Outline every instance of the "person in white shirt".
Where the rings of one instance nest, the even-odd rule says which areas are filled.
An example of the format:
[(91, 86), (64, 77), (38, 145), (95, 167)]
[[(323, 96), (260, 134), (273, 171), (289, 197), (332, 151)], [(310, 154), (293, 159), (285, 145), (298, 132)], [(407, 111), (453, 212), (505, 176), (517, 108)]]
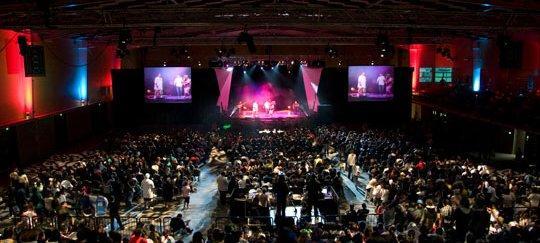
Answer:
[(228, 191), (228, 186), (229, 182), (226, 176), (225, 177), (225, 172), (221, 172), (221, 173), (217, 178), (218, 189), (219, 193), (220, 201), (221, 204), (225, 204), (226, 200), (226, 196)]
[(164, 229), (163, 234), (161, 237), (161, 242), (164, 243), (172, 243), (176, 242), (176, 241), (172, 235), (171, 237), (169, 230), (165, 230)]
[(357, 91), (359, 95), (364, 95), (366, 91), (367, 85), (367, 79), (365, 75), (365, 72), (363, 72), (359, 75), (357, 85)]
[(253, 102), (252, 107), (252, 114), (254, 118), (257, 114), (259, 109), (258, 108), (258, 104), (255, 100), (255, 102)]
[(270, 103), (268, 100), (264, 102), (263, 106), (266, 112), (269, 113), (270, 111)]
[(150, 174), (146, 173), (145, 176), (145, 178), (141, 183), (142, 192), (144, 200), (144, 207), (147, 208), (148, 208), (149, 204), (155, 196), (154, 191), (155, 187), (154, 183), (150, 178)]
[(159, 98), (157, 97), (162, 98), (163, 94), (163, 79), (160, 73), (159, 73), (157, 77), (155, 77), (154, 82), (154, 99)]
[(191, 188), (190, 183), (191, 182), (187, 181), (183, 183), (185, 184), (184, 185), (181, 190), (181, 195), (184, 200), (183, 207), (183, 209), (189, 208), (190, 198)]
[(383, 74), (379, 74), (379, 75), (376, 81), (377, 81), (378, 86), (378, 90), (379, 94), (384, 94), (385, 92), (385, 82), (386, 80)]
[(173, 85), (174, 85), (176, 89), (176, 93), (178, 97), (180, 97), (184, 94), (184, 90), (183, 88), (184, 84), (184, 80), (183, 79), (180, 75), (176, 75), (175, 80), (174, 78)]
[(348, 172), (348, 178), (352, 179), (353, 173), (353, 171), (356, 165), (357, 159), (357, 157), (355, 153), (351, 150), (347, 158)]

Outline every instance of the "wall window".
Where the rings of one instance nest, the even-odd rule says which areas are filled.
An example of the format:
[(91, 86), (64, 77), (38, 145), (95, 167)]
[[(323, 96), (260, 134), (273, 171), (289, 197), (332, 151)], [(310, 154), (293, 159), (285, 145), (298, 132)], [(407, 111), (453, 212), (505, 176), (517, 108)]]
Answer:
[(449, 68), (446, 67), (442, 68), (435, 68), (435, 82), (438, 83), (451, 83), (452, 81), (452, 68)]
[(420, 75), (419, 78), (420, 83), (428, 83), (433, 82), (433, 68), (429, 67), (421, 67), (419, 70), (420, 73), (418, 74)]

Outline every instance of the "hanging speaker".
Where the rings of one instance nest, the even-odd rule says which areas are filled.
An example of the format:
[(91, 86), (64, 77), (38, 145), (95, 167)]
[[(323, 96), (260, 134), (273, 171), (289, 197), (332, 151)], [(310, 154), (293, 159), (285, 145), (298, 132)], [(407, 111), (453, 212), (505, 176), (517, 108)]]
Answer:
[(45, 69), (44, 50), (43, 46), (32, 45), (26, 47), (24, 58), (25, 64), (25, 77), (32, 77), (45, 76), (46, 74)]

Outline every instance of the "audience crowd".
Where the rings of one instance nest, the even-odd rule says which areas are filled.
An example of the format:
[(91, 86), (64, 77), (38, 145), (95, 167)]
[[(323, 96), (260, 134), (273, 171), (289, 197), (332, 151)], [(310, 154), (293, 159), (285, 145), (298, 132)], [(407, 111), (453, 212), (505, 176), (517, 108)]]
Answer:
[[(96, 236), (96, 234), (79, 234), (86, 229), (87, 218), (98, 216), (110, 216), (110, 225), (102, 225), (101, 231), (124, 229), (119, 213), (123, 207), (128, 210), (138, 206), (149, 210), (156, 199), (171, 205), (179, 194), (187, 207), (190, 193), (193, 189), (192, 182), (198, 178), (200, 171), (198, 167), (206, 159), (210, 144), (214, 139), (213, 133), (205, 133), (185, 128), (173, 134), (151, 133), (140, 135), (125, 134), (106, 141), (100, 149), (85, 151), (79, 153), (54, 155), (42, 164), (24, 169), (15, 169), (9, 176), (9, 187), (4, 198), (17, 225), (7, 229), (4, 237), (30, 232), (32, 236), (36, 235), (38, 225), (45, 228), (54, 226), (64, 238)], [(33, 227), (33, 231), (22, 231)]]
[[(27, 226), (39, 223), (41, 217), (57, 216), (59, 227), (49, 229), (37, 227), (20, 227), (33, 229), (20, 231), (18, 227), (8, 227), (2, 237), (15, 238), (30, 235), (43, 239), (85, 239), (89, 242), (120, 242), (122, 237), (113, 230), (121, 230), (122, 224), (115, 220), (121, 204), (128, 208), (134, 205), (151, 206), (156, 197), (172, 203), (179, 194), (185, 208), (189, 206), (190, 185), (199, 173), (198, 165), (205, 161), (220, 168), (217, 183), (220, 203), (229, 210), (230, 219), (224, 224), (215, 222), (204, 234), (198, 231), (192, 234), (192, 242), (485, 242), (535, 242), (539, 241), (538, 208), (540, 196), (536, 171), (518, 172), (510, 169), (497, 170), (445, 151), (444, 156), (433, 150), (430, 145), (398, 129), (351, 128), (332, 126), (314, 126), (310, 127), (290, 127), (277, 130), (230, 129), (204, 133), (186, 129), (171, 135), (162, 134), (126, 135), (107, 142), (103, 149), (76, 154), (54, 156), (35, 170), (15, 170), (10, 176), (10, 189), (7, 198), (13, 215), (30, 218), (19, 223)], [(172, 219), (168, 229), (160, 232), (151, 224), (139, 224), (129, 237), (129, 242), (174, 242), (178, 235), (193, 233), (179, 214)], [(100, 215), (100, 205), (107, 205), (112, 225), (90, 229), (83, 224), (66, 223), (81, 215)], [(339, 210), (341, 204), (346, 203), (343, 180), (352, 180), (367, 195), (364, 205), (350, 205), (349, 210)], [(300, 217), (287, 217), (286, 207), (300, 210)], [(253, 218), (259, 224), (247, 223), (245, 218)]]

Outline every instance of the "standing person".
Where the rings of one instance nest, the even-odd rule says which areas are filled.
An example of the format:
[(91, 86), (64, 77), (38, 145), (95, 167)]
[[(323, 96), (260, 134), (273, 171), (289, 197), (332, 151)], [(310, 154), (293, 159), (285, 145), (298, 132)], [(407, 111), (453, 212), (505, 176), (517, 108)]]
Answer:
[(384, 94), (385, 92), (385, 81), (386, 81), (384, 76), (383, 74), (379, 74), (379, 75), (376, 81), (377, 81), (378, 87), (378, 93), (380, 94)]
[(115, 230), (114, 223), (115, 219), (117, 221), (117, 225), (118, 223), (120, 229), (123, 229), (123, 225), (120, 216), (120, 199), (119, 201), (116, 197), (112, 197), (112, 200), (110, 204), (109, 205), (109, 213), (111, 225), (110, 230), (113, 231)]
[(173, 86), (174, 85), (176, 89), (176, 93), (178, 97), (179, 97), (183, 96), (184, 92), (184, 87), (183, 89), (184, 83), (184, 81), (182, 77), (178, 74), (175, 78), (173, 82)]
[(148, 173), (145, 174), (145, 179), (141, 182), (142, 192), (144, 200), (144, 205), (145, 209), (147, 209), (152, 200), (155, 196), (154, 192), (155, 188), (154, 182), (150, 179), (150, 174)]
[(191, 187), (189, 181), (185, 181), (187, 182), (184, 182), (184, 185), (181, 190), (181, 195), (184, 200), (183, 205), (183, 209), (189, 208), (190, 199)]
[(365, 94), (367, 86), (367, 80), (365, 74), (365, 72), (363, 72), (359, 75), (357, 85), (357, 91), (359, 96)]
[(322, 188), (320, 183), (317, 179), (315, 174), (311, 174), (309, 176), (308, 174), (308, 179), (306, 185), (307, 197), (307, 201), (306, 205), (307, 209), (310, 214), (311, 214), (312, 207), (313, 209), (315, 218), (316, 217), (318, 217), (319, 201), (321, 198), (321, 194)]
[(252, 116), (255, 117), (258, 113), (259, 108), (258, 110), (258, 104), (255, 100), (252, 105)]
[(270, 112), (270, 105), (271, 105), (270, 101), (266, 100), (268, 101), (265, 101), (263, 106), (265, 110), (269, 115)]
[(348, 174), (348, 178), (352, 180), (352, 179), (354, 175), (352, 172), (354, 171), (356, 165), (357, 157), (353, 150), (351, 150), (347, 158)]
[(463, 242), (468, 231), (469, 226), (471, 218), (471, 211), (470, 206), (469, 199), (465, 197), (464, 197), (460, 199), (460, 204), (458, 208), (454, 210), (453, 217), (455, 221), (455, 240), (459, 242)]
[(133, 231), (133, 232), (129, 241), (129, 243), (147, 243), (147, 239), (143, 236), (141, 229), (137, 228)]
[(218, 175), (217, 180), (219, 195), (220, 202), (222, 205), (226, 203), (226, 198), (228, 190), (228, 186), (229, 182), (225, 174), (225, 172), (221, 172), (219, 176)]
[(287, 202), (287, 198), (289, 193), (289, 187), (287, 183), (286, 184), (285, 176), (284, 174), (280, 174), (273, 188), (276, 195), (276, 217), (281, 216), (281, 217), (285, 217), (285, 211)]
[(161, 73), (160, 72), (156, 78), (155, 76), (154, 83), (154, 99), (159, 98), (157, 97), (162, 98), (163, 94), (163, 79), (161, 75)]

